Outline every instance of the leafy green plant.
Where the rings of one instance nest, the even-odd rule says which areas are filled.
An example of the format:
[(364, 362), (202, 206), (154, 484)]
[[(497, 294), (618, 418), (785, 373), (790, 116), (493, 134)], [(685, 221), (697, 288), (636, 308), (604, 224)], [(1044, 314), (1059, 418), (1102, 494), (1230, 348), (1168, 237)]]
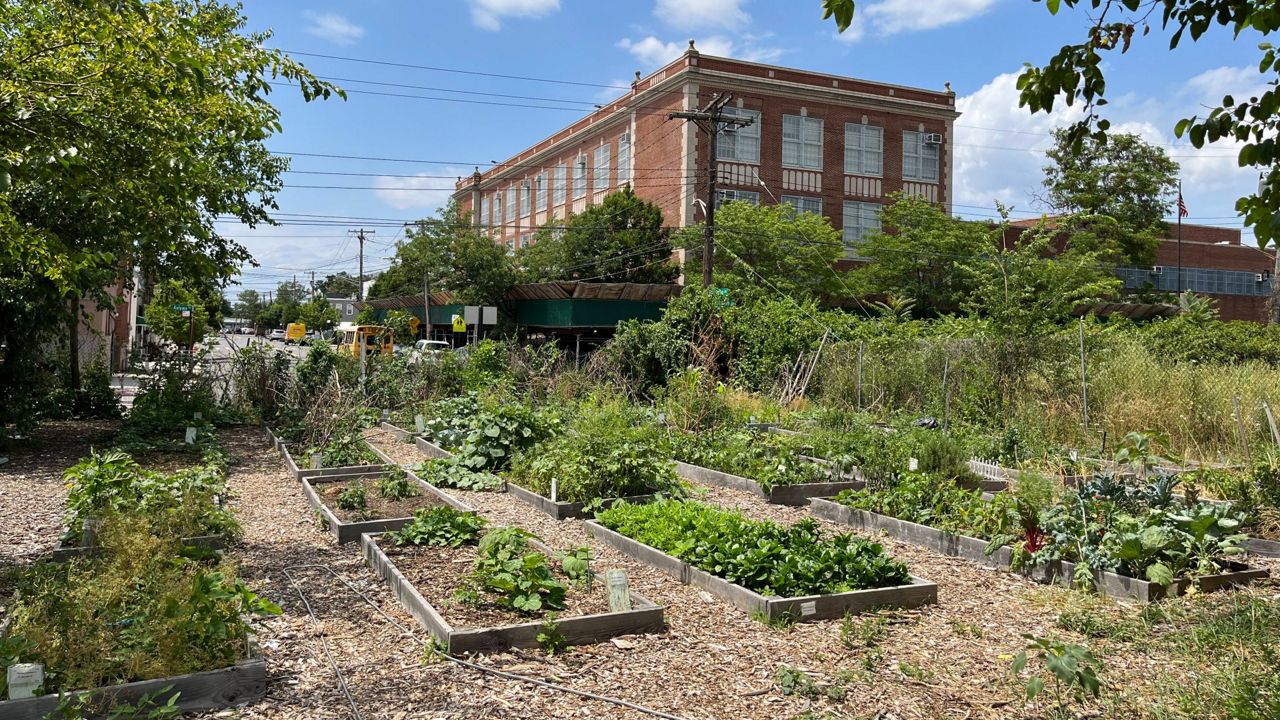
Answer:
[(457, 510), (447, 505), (442, 505), (415, 512), (413, 520), (399, 530), (389, 533), (388, 537), (397, 545), (457, 547), (474, 543), (487, 523), (484, 518), (478, 515)]
[(590, 563), (592, 559), (590, 549), (584, 546), (576, 548), (568, 552), (558, 554), (562, 570), (567, 578), (571, 581), (585, 583), (590, 579)]
[(860, 620), (847, 613), (842, 620), (840, 630), (840, 636), (841, 642), (847, 649), (876, 647), (888, 634), (887, 620), (880, 617), (867, 617)]
[(682, 461), (754, 480), (766, 491), (774, 487), (834, 480), (830, 469), (803, 459), (797, 451), (770, 436), (744, 431), (722, 431), (696, 434), (672, 433), (668, 439), (672, 456)]
[[(1071, 698), (1083, 701), (1086, 696), (1100, 697), (1102, 685), (1098, 675), (1104, 665), (1084, 646), (1064, 643), (1053, 639), (1024, 634), (1028, 642), (1027, 647), (1016, 656), (1012, 664), (1012, 673), (1021, 674), (1030, 660), (1034, 660), (1043, 666), (1053, 684), (1055, 711), (1058, 717), (1065, 718), (1071, 717), (1068, 706)], [(1029, 701), (1040, 695), (1046, 687), (1045, 677), (1035, 673), (1025, 683), (1026, 696)]]
[(815, 520), (807, 519), (787, 527), (770, 522), (752, 521), (737, 513), (690, 500), (666, 499), (643, 505), (620, 503), (598, 514), (597, 519), (606, 527), (735, 583), (764, 594), (785, 597), (842, 592), (910, 583), (906, 566), (891, 559), (880, 545), (848, 533), (824, 539)]
[(505, 527), (490, 531), (479, 541), (479, 551), (470, 576), (468, 590), (475, 594), (484, 593), (497, 605), (530, 615), (545, 610), (565, 610), (566, 587), (555, 579), (546, 554), (529, 549), (528, 542), (534, 536), (520, 528)]
[(336, 497), (335, 503), (339, 509), (350, 511), (361, 511), (367, 509), (367, 498), (365, 485), (361, 482), (357, 482), (344, 490)]
[(455, 458), (435, 458), (420, 463), (413, 468), (414, 473), (430, 484), (437, 487), (482, 492), (504, 490), (505, 482), (498, 476), (488, 472), (473, 470), (463, 465)]
[(548, 656), (553, 656), (564, 651), (567, 646), (567, 640), (559, 628), (555, 613), (549, 613), (540, 626), (539, 632), (535, 638), (536, 642)]
[(410, 480), (404, 470), (398, 467), (388, 467), (383, 471), (376, 484), (379, 496), (393, 500), (402, 500), (419, 495), (418, 490)]

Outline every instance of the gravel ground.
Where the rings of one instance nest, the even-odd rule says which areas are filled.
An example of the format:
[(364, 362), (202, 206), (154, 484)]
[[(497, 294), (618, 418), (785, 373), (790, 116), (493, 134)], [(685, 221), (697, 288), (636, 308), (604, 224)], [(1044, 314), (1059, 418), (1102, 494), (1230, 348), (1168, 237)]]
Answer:
[[(1039, 718), (1045, 708), (1024, 705), (1008, 669), (1012, 655), (1023, 647), (1022, 633), (1055, 634), (1082, 641), (1054, 625), (1062, 605), (1084, 597), (884, 538), (886, 549), (918, 575), (939, 584), (939, 605), (914, 611), (891, 611), (850, 620), (842, 642), (842, 621), (809, 622), (786, 629), (769, 628), (719, 600), (593, 541), (580, 521), (557, 522), (513, 497), (497, 493), (451, 492), (497, 524), (517, 524), (537, 534), (555, 550), (591, 547), (596, 571), (625, 568), (634, 590), (667, 607), (667, 632), (577, 648), (550, 659), (535, 650), (474, 657), (482, 666), (523, 674), (584, 691), (607, 694), (684, 718), (790, 718), (812, 709), (816, 717), (898, 719), (939, 718)], [(245, 542), (234, 552), (246, 581), (284, 608), (284, 615), (263, 621), (259, 639), (269, 663), (268, 698), (254, 705), (206, 716), (272, 720), (354, 717), (321, 645), (326, 640), (363, 718), (640, 718), (649, 716), (613, 705), (441, 662), (421, 663), (426, 634), (401, 609), (384, 584), (365, 567), (356, 546), (336, 546), (331, 537), (314, 526), (311, 510), (262, 430), (243, 427), (222, 433), (232, 462), (230, 484), (239, 493), (233, 502), (245, 530)], [(29, 528), (48, 524), (48, 545), (56, 539), (61, 470), (84, 452), (70, 450), (1, 472), (19, 480), (4, 483), (5, 520)], [(1163, 660), (1132, 653), (1108, 655), (1108, 681), (1131, 692), (1150, 689)], [(772, 678), (781, 664), (808, 670), (820, 684), (842, 684), (847, 696), (839, 701), (782, 696)], [(803, 509), (772, 506), (746, 493), (707, 487), (705, 500), (737, 508), (752, 517), (789, 522), (807, 516)], [(422, 459), (412, 447), (386, 438), (373, 441), (402, 463)], [(31, 543), (26, 534), (5, 529), (3, 551), (9, 558)], [(285, 572), (292, 572), (319, 620), (314, 623)], [(1274, 580), (1254, 592), (1276, 595)], [(365, 595), (377, 609), (347, 588), (339, 577)]]

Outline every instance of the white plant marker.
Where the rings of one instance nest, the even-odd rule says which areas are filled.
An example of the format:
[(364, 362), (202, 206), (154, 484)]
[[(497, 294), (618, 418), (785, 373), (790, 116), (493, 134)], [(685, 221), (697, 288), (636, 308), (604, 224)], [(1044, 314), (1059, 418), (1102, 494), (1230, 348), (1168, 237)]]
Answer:
[(611, 612), (623, 612), (630, 611), (632, 607), (627, 576), (625, 571), (620, 569), (612, 569), (605, 572), (606, 583), (609, 591), (609, 603)]
[(1071, 462), (1078, 462), (1079, 458), (1078, 451), (1073, 449), (1069, 454)]
[(557, 502), (558, 492), (558, 483), (557, 479), (553, 477), (551, 481), (551, 499), (552, 503)]
[(323, 461), (323, 457), (322, 453), (311, 453), (311, 469), (321, 469)]
[(197, 428), (193, 427), (187, 427), (185, 435), (185, 444), (192, 445), (195, 443), (196, 436), (197, 432)]
[(101, 528), (102, 522), (100, 518), (91, 516), (85, 518), (82, 524), (81, 543), (81, 547), (90, 547), (96, 545), (97, 536)]
[(416, 414), (414, 420), (417, 433), (425, 433), (425, 417), (421, 414)]
[(195, 411), (193, 414), (193, 419), (198, 420), (202, 420), (203, 418), (203, 413), (200, 411)]
[(7, 667), (8, 696), (10, 700), (30, 698), (35, 697), (35, 691), (43, 684), (44, 678), (43, 665), (39, 663), (19, 663)]
[(917, 458), (911, 457), (908, 464), (910, 471), (917, 471), (919, 468), (919, 462)]

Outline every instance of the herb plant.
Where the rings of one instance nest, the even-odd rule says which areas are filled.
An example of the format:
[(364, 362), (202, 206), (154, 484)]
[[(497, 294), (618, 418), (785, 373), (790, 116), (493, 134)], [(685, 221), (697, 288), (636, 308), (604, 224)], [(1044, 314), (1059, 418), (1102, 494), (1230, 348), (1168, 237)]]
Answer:
[(367, 504), (366, 489), (363, 483), (357, 482), (340, 493), (337, 497), (335, 502), (338, 508), (347, 511), (361, 511), (367, 508)]
[(383, 472), (376, 484), (379, 496), (393, 500), (400, 500), (417, 496), (419, 492), (410, 481), (404, 470), (398, 467), (388, 467)]

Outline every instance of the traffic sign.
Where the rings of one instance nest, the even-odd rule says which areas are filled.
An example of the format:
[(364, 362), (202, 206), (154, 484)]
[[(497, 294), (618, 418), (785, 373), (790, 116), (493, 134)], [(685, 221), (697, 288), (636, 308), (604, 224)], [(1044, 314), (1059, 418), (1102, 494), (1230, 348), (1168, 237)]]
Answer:
[(452, 328), (455, 333), (459, 333), (466, 332), (467, 328), (467, 324), (463, 317), (455, 314), (452, 320)]
[(173, 304), (171, 309), (176, 312), (191, 312), (194, 310), (194, 306), (189, 304)]

